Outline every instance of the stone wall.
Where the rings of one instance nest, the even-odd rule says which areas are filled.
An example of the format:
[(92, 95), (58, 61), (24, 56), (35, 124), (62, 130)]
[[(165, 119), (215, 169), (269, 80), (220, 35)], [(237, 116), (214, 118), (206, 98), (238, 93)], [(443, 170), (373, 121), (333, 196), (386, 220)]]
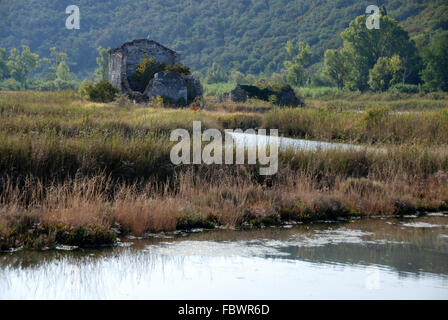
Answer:
[(181, 76), (170, 73), (157, 73), (154, 78), (148, 83), (144, 93), (132, 89), (137, 87), (128, 80), (134, 74), (138, 64), (146, 55), (148, 58), (155, 57), (157, 62), (162, 62), (169, 65), (174, 65), (180, 63), (179, 57), (177, 53), (152, 40), (141, 39), (126, 43), (117, 48), (110, 50), (109, 69), (109, 80), (119, 91), (128, 95), (130, 99), (139, 102), (151, 101), (154, 96), (162, 96), (169, 99), (175, 103), (182, 100), (186, 102), (192, 101), (195, 97), (203, 95), (203, 89), (198, 78), (191, 76)]
[(133, 75), (139, 62), (144, 58), (145, 54), (149, 58), (154, 57), (157, 61), (166, 63), (167, 64), (178, 64), (180, 60), (178, 54), (174, 51), (154, 41), (145, 39), (141, 39), (128, 42), (117, 48), (110, 50), (109, 55), (109, 81), (114, 85), (122, 92), (131, 94), (133, 90), (132, 90), (128, 80), (129, 77)]
[(174, 103), (178, 103), (183, 100), (183, 104), (187, 103), (187, 88), (184, 79), (176, 74), (172, 73), (165, 73), (161, 72), (154, 75), (156, 76), (149, 83), (144, 93), (151, 101), (153, 97), (159, 96), (163, 97), (168, 98)]

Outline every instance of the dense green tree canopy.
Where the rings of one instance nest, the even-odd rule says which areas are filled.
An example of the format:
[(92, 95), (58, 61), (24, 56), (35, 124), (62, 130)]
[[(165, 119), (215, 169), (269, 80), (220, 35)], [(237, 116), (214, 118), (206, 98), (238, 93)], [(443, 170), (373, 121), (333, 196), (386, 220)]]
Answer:
[(344, 84), (344, 81), (347, 77), (349, 70), (349, 66), (348, 55), (343, 52), (343, 50), (338, 50), (330, 49), (325, 52), (324, 65), (325, 65), (324, 69), (324, 73), (330, 78), (338, 88), (343, 88)]
[(7, 65), (7, 63), (8, 57), (6, 48), (0, 48), (0, 80), (2, 80), (8, 77), (9, 75), (9, 69)]
[[(354, 55), (364, 58), (362, 62), (367, 64), (366, 66), (369, 70), (376, 64), (379, 58), (384, 57), (391, 57), (395, 55), (399, 55), (403, 62), (403, 81), (406, 81), (408, 77), (412, 76), (415, 82), (418, 75), (418, 69), (419, 63), (418, 52), (414, 42), (410, 38), (408, 32), (401, 27), (396, 20), (388, 16), (381, 16), (380, 21), (380, 30), (373, 29), (369, 30), (366, 26), (366, 16), (360, 16), (350, 23), (350, 27), (343, 31), (341, 35), (344, 41), (344, 47), (350, 49)], [(366, 69), (362, 66), (356, 64), (354, 67), (362, 70)]]
[(100, 46), (97, 49), (99, 55), (96, 59), (98, 67), (95, 71), (94, 74), (95, 74), (95, 78), (97, 81), (108, 80), (109, 78), (109, 49), (104, 48)]
[(206, 74), (205, 81), (210, 84), (214, 83), (225, 82), (228, 80), (228, 76), (220, 65), (216, 63), (213, 63), (212, 67), (208, 70)]
[(58, 80), (67, 81), (69, 81), (73, 78), (70, 72), (70, 68), (69, 67), (65, 61), (61, 61), (63, 62), (60, 62), (56, 70), (56, 75)]
[(295, 43), (291, 41), (288, 41), (285, 48), (288, 54), (289, 58), (284, 64), (286, 69), (287, 74), (286, 77), (289, 84), (296, 86), (301, 86), (305, 84), (308, 78), (308, 75), (305, 69), (305, 67), (309, 64), (309, 60), (311, 55), (311, 49), (309, 45), (303, 42)]
[(400, 83), (402, 79), (403, 64), (400, 56), (396, 55), (390, 58), (386, 57), (380, 57), (375, 65), (369, 72), (369, 85), (372, 90), (377, 91), (386, 91), (393, 85)]
[(424, 51), (424, 56), (426, 64), (425, 68), (422, 73), (422, 77), (426, 84), (429, 89), (436, 90), (441, 90), (448, 91), (448, 31), (438, 33), (434, 36), (429, 47)]
[[(326, 1), (304, 0), (222, 0), (216, 1), (194, 0), (124, 0), (117, 1), (103, 0), (79, 0), (74, 3), (65, 1), (43, 0), (36, 1), (24, 0), (0, 1), (0, 46), (9, 49), (26, 45), (42, 57), (49, 57), (49, 48), (54, 47), (68, 54), (68, 62), (70, 69), (81, 77), (89, 76), (97, 66), (97, 47), (116, 47), (129, 40), (149, 37), (181, 53), (183, 63), (205, 75), (206, 70), (215, 62), (221, 65), (228, 74), (233, 68), (245, 74), (254, 74), (280, 72), (288, 56), (284, 48), (288, 40), (299, 40), (311, 45), (310, 65), (322, 61), (326, 50), (340, 48), (342, 44), (340, 34), (354, 18), (364, 13), (367, 6), (373, 4), (385, 5), (389, 16), (403, 23), (414, 36), (419, 36), (419, 43), (426, 44), (427, 34), (440, 28), (448, 29), (447, 0), (377, 0), (346, 0)], [(66, 30), (65, 25), (65, 9), (71, 3), (80, 7), (81, 21), (80, 30)], [(372, 59), (371, 63), (375, 64), (377, 59)]]
[(7, 64), (11, 77), (17, 81), (25, 88), (26, 86), (27, 75), (33, 70), (39, 66), (39, 56), (36, 54), (31, 52), (29, 47), (24, 45), (21, 51), (16, 48), (11, 49), (9, 58)]

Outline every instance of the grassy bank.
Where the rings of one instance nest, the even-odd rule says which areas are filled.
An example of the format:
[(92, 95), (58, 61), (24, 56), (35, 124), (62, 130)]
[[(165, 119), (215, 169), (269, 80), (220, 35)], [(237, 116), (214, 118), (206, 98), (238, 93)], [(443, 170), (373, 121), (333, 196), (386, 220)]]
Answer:
[(436, 145), (448, 145), (448, 109), (444, 109), (429, 111), (397, 113), (391, 112), (388, 107), (373, 107), (362, 112), (352, 111), (340, 111), (329, 108), (313, 108), (299, 109), (295, 108), (279, 109), (273, 109), (263, 117), (262, 127), (279, 129), (280, 134), (291, 137), (304, 138), (313, 140), (332, 141), (367, 144), (379, 143), (386, 144), (413, 144)]
[[(54, 247), (58, 244), (85, 246), (114, 243), (118, 233), (140, 235), (150, 232), (169, 231), (199, 227), (245, 227), (374, 215), (391, 215), (448, 209), (448, 113), (445, 109), (403, 113), (395, 113), (383, 108), (377, 108), (364, 112), (342, 111), (325, 108), (308, 107), (303, 109), (274, 109), (264, 104), (265, 111), (256, 111), (256, 100), (242, 106), (253, 111), (233, 112), (230, 104), (209, 103), (203, 111), (109, 104), (95, 104), (81, 100), (72, 92), (49, 93), (19, 92), (15, 93), (0, 93), (0, 250), (22, 246), (30, 248)], [(280, 153), (278, 174), (271, 177), (258, 176), (258, 166), (174, 166), (168, 157), (173, 143), (169, 141), (169, 133), (176, 128), (191, 130), (193, 120), (201, 120), (203, 128), (278, 128), (283, 135), (330, 141), (356, 142), (360, 144), (381, 144), (386, 152), (342, 150), (287, 152)]]

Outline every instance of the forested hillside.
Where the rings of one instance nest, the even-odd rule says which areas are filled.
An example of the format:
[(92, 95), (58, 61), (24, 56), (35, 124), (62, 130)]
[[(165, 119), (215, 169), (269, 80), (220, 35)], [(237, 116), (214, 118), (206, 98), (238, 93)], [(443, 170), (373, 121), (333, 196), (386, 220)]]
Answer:
[[(325, 50), (342, 47), (340, 34), (355, 17), (365, 13), (366, 7), (371, 4), (384, 5), (389, 15), (399, 21), (414, 36), (418, 38), (420, 44), (427, 42), (427, 35), (436, 29), (448, 29), (448, 5), (446, 0), (427, 1), (423, 0), (337, 0), (333, 1), (311, 0), (124, 0), (117, 1), (103, 0), (56, 1), (52, 0), (0, 0), (0, 47), (11, 48), (27, 45), (42, 57), (49, 56), (49, 48), (56, 46), (60, 50), (67, 53), (70, 70), (83, 77), (92, 72), (96, 66), (97, 46), (114, 47), (132, 39), (149, 37), (181, 53), (184, 63), (203, 73), (216, 61), (227, 70), (236, 69), (246, 74), (272, 73), (280, 71), (286, 58), (285, 43), (290, 40), (306, 41), (311, 47), (310, 65), (323, 60)], [(66, 15), (65, 8), (72, 4), (78, 5), (81, 12), (81, 30), (66, 30), (65, 25)]]

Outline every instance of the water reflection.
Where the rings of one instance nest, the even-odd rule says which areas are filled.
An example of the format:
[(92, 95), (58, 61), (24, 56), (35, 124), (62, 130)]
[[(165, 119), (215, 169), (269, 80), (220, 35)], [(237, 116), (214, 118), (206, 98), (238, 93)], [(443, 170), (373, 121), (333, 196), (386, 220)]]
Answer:
[(278, 137), (232, 132), (228, 133), (234, 141), (236, 146), (243, 146), (246, 148), (251, 148), (256, 146), (262, 149), (266, 148), (273, 139), (277, 146), (278, 145), (280, 150), (284, 151), (291, 149), (296, 152), (300, 150), (313, 151), (334, 149), (355, 150), (373, 150), (373, 148), (364, 147), (350, 144), (324, 142), (300, 139), (296, 139), (284, 137)]
[(20, 252), (0, 255), (0, 298), (51, 299), (141, 299), (202, 299), (207, 298), (236, 299), (345, 298), (448, 299), (448, 218), (442, 216), (403, 220), (364, 220), (347, 223), (303, 225), (289, 229), (269, 228), (261, 230), (243, 231), (223, 230), (191, 235), (187, 238), (135, 240), (132, 247), (120, 247), (97, 250), (79, 250), (72, 252)]

